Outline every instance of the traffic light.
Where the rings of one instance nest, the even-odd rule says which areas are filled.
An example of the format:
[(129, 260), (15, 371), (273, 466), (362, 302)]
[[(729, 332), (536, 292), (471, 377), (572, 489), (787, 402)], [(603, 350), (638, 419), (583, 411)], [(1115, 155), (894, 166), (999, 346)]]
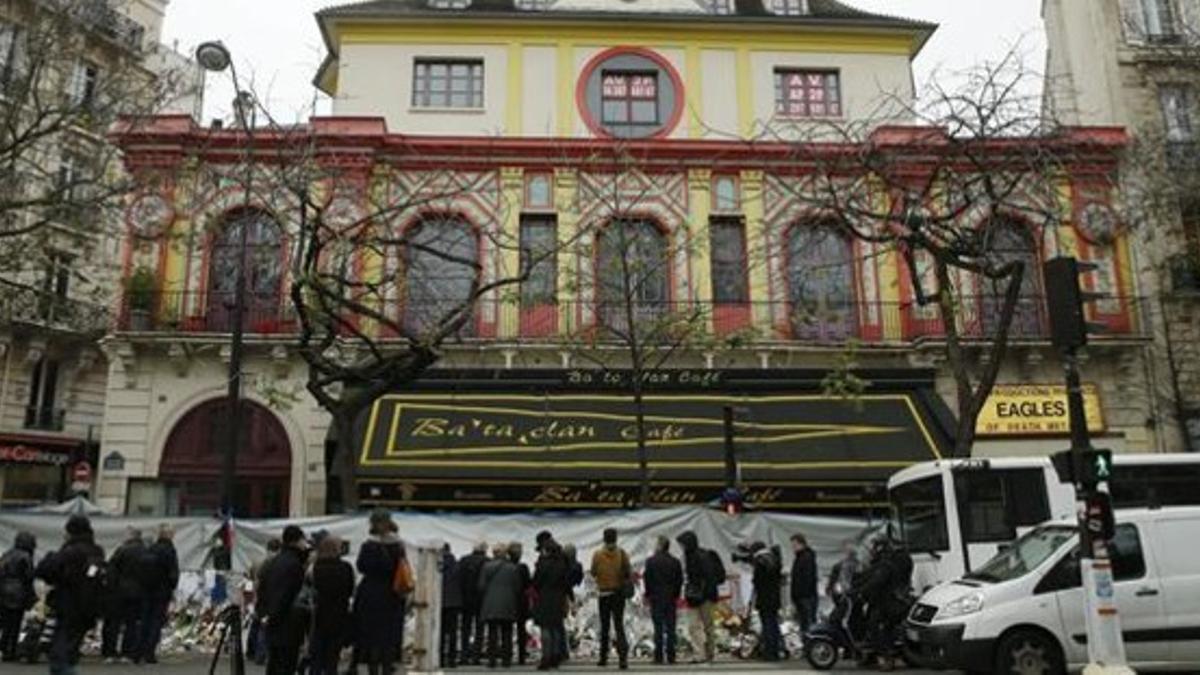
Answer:
[(1069, 257), (1057, 257), (1044, 262), (1043, 275), (1046, 291), (1046, 297), (1052, 345), (1060, 349), (1076, 349), (1086, 345), (1089, 332), (1098, 332), (1103, 329), (1102, 325), (1086, 322), (1084, 303), (1094, 301), (1104, 296), (1098, 294), (1085, 292), (1080, 282), (1080, 275), (1096, 270), (1098, 266)]
[(1093, 540), (1100, 540), (1109, 541), (1115, 536), (1115, 519), (1110, 494), (1103, 492), (1091, 492), (1085, 500), (1085, 526)]
[(1100, 483), (1108, 482), (1112, 475), (1112, 451), (1107, 449), (1084, 450), (1081, 460), (1082, 475), (1075, 477), (1073, 452), (1069, 450), (1061, 451), (1051, 456), (1052, 463), (1060, 481), (1064, 483), (1080, 483), (1088, 490), (1092, 490)]

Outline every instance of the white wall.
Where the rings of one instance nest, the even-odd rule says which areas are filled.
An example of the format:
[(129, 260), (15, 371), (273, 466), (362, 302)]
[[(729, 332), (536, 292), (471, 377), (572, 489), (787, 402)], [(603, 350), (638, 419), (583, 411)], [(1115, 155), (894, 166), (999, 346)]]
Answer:
[[(494, 46), (430, 44), (378, 45), (347, 44), (342, 46), (339, 76), (339, 91), (333, 102), (333, 114), (345, 116), (384, 116), (391, 131), (397, 133), (489, 136), (498, 135), (504, 130), (507, 101), (507, 48)], [(480, 110), (417, 109), (412, 106), (412, 76), (416, 57), (481, 58), (484, 63), (484, 108)]]

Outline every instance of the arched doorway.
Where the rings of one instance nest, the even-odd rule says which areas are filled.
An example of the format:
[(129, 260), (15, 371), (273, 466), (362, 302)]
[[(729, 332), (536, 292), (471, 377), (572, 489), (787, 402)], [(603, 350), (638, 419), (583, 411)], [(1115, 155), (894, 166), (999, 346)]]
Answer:
[[(219, 507), (221, 454), (226, 417), (226, 399), (214, 399), (202, 403), (185, 414), (174, 427), (168, 436), (159, 472), (166, 489), (168, 500), (176, 505), (180, 515), (213, 514)], [(282, 517), (288, 515), (291, 468), (291, 447), (285, 430), (275, 415), (262, 405), (244, 399), (241, 404), (243, 423), (241, 450), (237, 458), (234, 512), (237, 517)]]

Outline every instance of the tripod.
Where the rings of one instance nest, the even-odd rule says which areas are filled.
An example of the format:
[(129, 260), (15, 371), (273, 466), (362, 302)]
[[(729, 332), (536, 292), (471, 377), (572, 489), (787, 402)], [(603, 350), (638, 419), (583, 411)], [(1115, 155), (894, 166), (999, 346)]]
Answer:
[(228, 639), (230, 650), (230, 675), (245, 675), (245, 664), (242, 643), (242, 619), (240, 606), (231, 604), (219, 612), (217, 621), (221, 624), (218, 643), (209, 668), (208, 675), (215, 675), (222, 653)]

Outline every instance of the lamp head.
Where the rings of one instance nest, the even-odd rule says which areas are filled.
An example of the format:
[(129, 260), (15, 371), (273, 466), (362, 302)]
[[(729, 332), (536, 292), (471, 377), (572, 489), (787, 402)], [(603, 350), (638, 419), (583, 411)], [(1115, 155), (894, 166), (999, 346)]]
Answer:
[(222, 72), (231, 66), (231, 54), (227, 47), (220, 41), (210, 41), (200, 44), (195, 50), (195, 58), (203, 69), (210, 72)]

